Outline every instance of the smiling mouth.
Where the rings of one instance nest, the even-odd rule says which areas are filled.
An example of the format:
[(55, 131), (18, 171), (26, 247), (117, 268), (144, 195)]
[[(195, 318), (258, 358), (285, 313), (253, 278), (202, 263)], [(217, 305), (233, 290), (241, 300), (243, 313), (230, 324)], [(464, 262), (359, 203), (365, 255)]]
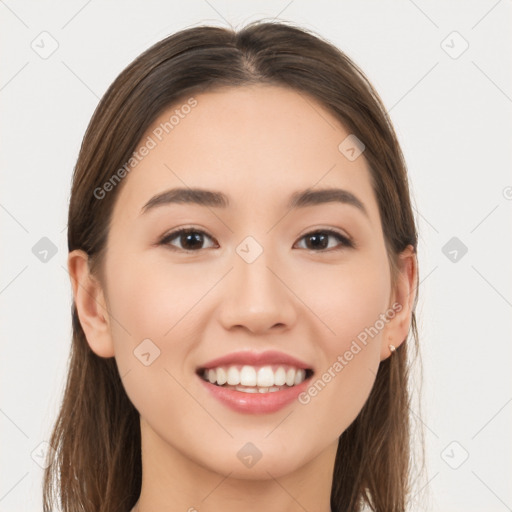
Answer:
[(216, 386), (248, 393), (270, 393), (287, 389), (300, 384), (306, 380), (311, 378), (314, 373), (313, 370), (300, 368), (288, 365), (265, 365), (261, 366), (241, 365), (230, 365), (228, 366), (221, 366), (214, 368), (199, 368), (196, 373), (201, 378), (211, 384)]

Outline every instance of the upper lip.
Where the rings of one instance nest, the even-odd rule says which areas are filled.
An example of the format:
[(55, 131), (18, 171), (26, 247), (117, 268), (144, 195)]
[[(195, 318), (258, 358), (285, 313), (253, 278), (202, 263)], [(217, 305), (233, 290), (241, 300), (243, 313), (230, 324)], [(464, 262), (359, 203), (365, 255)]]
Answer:
[(264, 366), (262, 365), (282, 364), (296, 367), (300, 369), (312, 369), (308, 364), (295, 357), (288, 354), (276, 351), (266, 351), (262, 352), (246, 351), (237, 351), (209, 361), (198, 367), (201, 369), (210, 369), (222, 366), (237, 365)]

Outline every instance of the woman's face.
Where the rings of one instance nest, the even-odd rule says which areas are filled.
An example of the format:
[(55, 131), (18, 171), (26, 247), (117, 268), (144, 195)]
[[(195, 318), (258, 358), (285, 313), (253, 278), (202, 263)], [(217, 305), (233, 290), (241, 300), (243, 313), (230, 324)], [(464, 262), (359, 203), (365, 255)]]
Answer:
[[(105, 263), (104, 294), (108, 311), (108, 336), (101, 338), (86, 332), (91, 348), (101, 355), (114, 355), (128, 396), (141, 415), (143, 447), (156, 458), (169, 456), (224, 475), (249, 479), (287, 474), (322, 456), (334, 457), (339, 435), (353, 422), (368, 397), (381, 360), (389, 355), (388, 344), (400, 345), (400, 339), (387, 339), (395, 333), (401, 305), (396, 306), (377, 203), (370, 182), (368, 164), (347, 132), (328, 111), (310, 98), (286, 88), (259, 85), (194, 95), (196, 103), (184, 101), (160, 115), (140, 142), (140, 160), (124, 179), (113, 214)], [(280, 391), (256, 388), (256, 393), (225, 389), (207, 382), (197, 373), (209, 367), (206, 377), (234, 382), (241, 373), (246, 384), (255, 378), (265, 388), (271, 380)], [(300, 368), (314, 375), (299, 386), (289, 386)], [(201, 204), (193, 190), (211, 191)], [(313, 195), (324, 189), (342, 189), (330, 195)], [(181, 195), (152, 198), (179, 188)], [(291, 205), (291, 201), (306, 191), (314, 193)], [(219, 364), (213, 360), (236, 353), (232, 359)], [(191, 234), (170, 235), (181, 228), (191, 229)], [(257, 356), (272, 351), (271, 358)]]

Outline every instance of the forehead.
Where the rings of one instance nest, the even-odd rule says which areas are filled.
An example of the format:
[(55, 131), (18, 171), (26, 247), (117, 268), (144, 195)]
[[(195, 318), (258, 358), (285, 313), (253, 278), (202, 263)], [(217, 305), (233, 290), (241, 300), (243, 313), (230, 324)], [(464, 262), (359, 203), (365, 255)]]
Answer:
[(293, 191), (309, 188), (336, 186), (351, 191), (364, 201), (371, 216), (377, 214), (370, 182), (370, 176), (364, 154), (352, 161), (338, 147), (351, 133), (326, 109), (308, 95), (288, 88), (270, 85), (253, 85), (241, 87), (230, 87), (186, 97), (160, 114), (140, 141), (139, 149), (144, 146), (151, 147), (127, 175), (115, 208), (125, 210), (123, 215), (136, 216), (151, 196), (170, 188), (185, 187), (221, 190), (227, 194), (233, 207), (242, 207), (252, 201), (266, 208), (271, 204), (285, 202)]

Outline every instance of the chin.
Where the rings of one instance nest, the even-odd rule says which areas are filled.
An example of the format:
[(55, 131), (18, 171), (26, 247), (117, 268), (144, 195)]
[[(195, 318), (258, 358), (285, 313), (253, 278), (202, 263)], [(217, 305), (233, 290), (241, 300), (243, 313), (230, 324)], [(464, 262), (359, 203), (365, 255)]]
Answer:
[(246, 444), (239, 448), (238, 445), (234, 456), (226, 452), (232, 452), (229, 447), (222, 455), (212, 455), (217, 458), (217, 462), (213, 465), (211, 458), (207, 461), (202, 461), (202, 465), (210, 471), (227, 476), (229, 473), (229, 478), (244, 480), (268, 480), (274, 478), (279, 478), (296, 471), (307, 462), (304, 458), (304, 450), (297, 447), (297, 454), (292, 454), (289, 450), (277, 449), (273, 450), (269, 453), (269, 448), (258, 451), (252, 446)]

